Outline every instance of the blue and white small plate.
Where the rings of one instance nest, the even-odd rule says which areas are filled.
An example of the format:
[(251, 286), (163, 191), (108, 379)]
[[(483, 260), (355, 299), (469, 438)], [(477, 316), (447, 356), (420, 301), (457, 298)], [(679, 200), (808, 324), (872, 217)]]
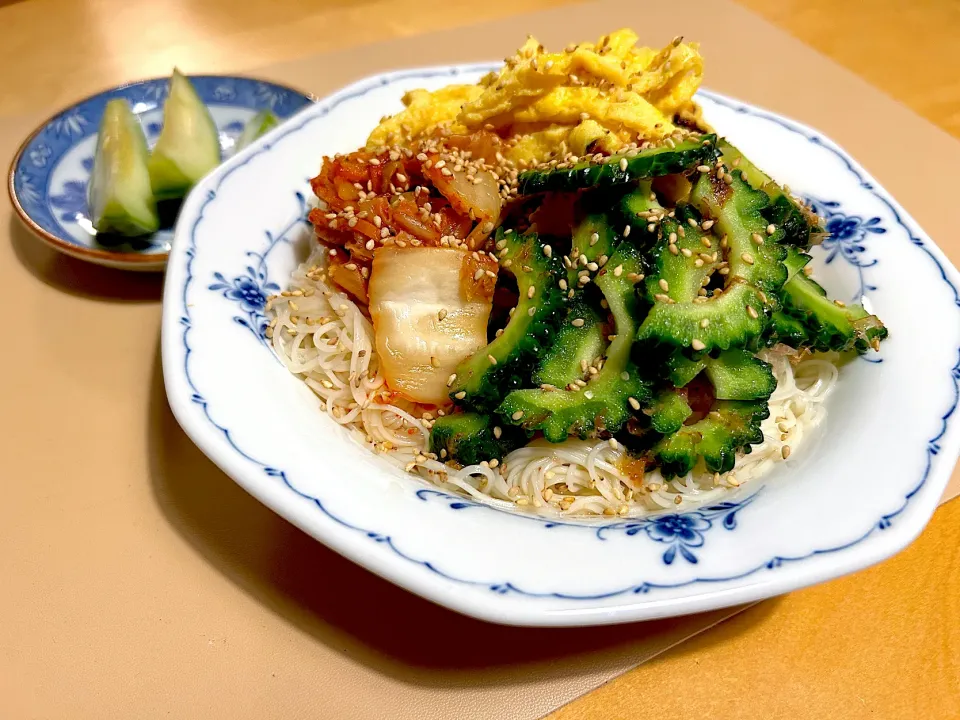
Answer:
[[(712, 505), (653, 517), (551, 520), (497, 509), (441, 491), (389, 465), (355, 442), (319, 408), (318, 398), (276, 359), (264, 337), (266, 297), (286, 285), (312, 231), (304, 219), (311, 193), (308, 182), (323, 155), (356, 148), (382, 115), (399, 111), (405, 91), (475, 81), (495, 67), (484, 65), (407, 70), (368, 78), (318, 102), (206, 176), (183, 205), (167, 269), (162, 318), (162, 369), (170, 406), (186, 432), (207, 455), (255, 497), (322, 542), (370, 570), (437, 603), (477, 618), (518, 625), (565, 626), (616, 623), (703, 611), (766, 598), (861, 569), (901, 550), (919, 534), (939, 501), (960, 450), (960, 274), (902, 207), (846, 152), (819, 132), (786, 118), (706, 90), (699, 94), (707, 121), (776, 178), (811, 200), (826, 219), (831, 236), (813, 250), (816, 276), (834, 297), (865, 302), (891, 330), (880, 352), (847, 364), (829, 400), (826, 423), (775, 470)], [(344, 580), (329, 576), (327, 583), (334, 593)]]
[[(173, 235), (172, 227), (144, 237), (128, 239), (119, 244), (105, 244), (94, 231), (88, 212), (87, 191), (96, 145), (96, 136), (106, 103), (115, 98), (125, 98), (140, 118), (150, 146), (156, 141), (162, 127), (162, 109), (168, 90), (168, 77), (135, 82), (91, 96), (62, 111), (45, 122), (25, 140), (14, 158), (9, 175), (9, 193), (15, 210), (30, 230), (52, 247), (74, 257), (111, 267), (138, 270), (161, 270), (165, 267)], [(229, 157), (246, 122), (262, 109), (270, 109), (283, 120), (312, 102), (313, 98), (297, 90), (261, 80), (232, 76), (200, 75), (190, 77), (201, 99), (209, 108), (219, 130), (223, 158)]]

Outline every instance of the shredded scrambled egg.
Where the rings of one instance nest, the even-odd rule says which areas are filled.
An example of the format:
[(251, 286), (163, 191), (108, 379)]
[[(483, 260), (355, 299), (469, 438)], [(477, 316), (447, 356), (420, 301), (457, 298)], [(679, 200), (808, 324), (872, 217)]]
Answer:
[(702, 80), (703, 62), (696, 43), (682, 43), (679, 38), (661, 50), (635, 46), (639, 37), (630, 29), (621, 29), (593, 43), (572, 45), (560, 53), (549, 53), (531, 36), (499, 72), (487, 74), (477, 85), (451, 85), (436, 91), (413, 90), (404, 97), (405, 110), (382, 121), (368, 137), (368, 148), (397, 144), (408, 145), (441, 129), (458, 135), (491, 129), (508, 141), (504, 156), (520, 165), (539, 163), (569, 153), (582, 156), (589, 149), (612, 153), (630, 142), (661, 139), (675, 132), (677, 116), (696, 121), (700, 111), (692, 99)]

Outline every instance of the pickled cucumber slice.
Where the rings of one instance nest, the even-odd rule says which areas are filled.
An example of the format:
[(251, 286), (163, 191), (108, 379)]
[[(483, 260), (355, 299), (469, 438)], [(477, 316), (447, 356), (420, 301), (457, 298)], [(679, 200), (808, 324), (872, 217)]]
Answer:
[(139, 122), (124, 99), (114, 99), (107, 103), (99, 130), (93, 169), (88, 191), (88, 203), (93, 225), (98, 232), (136, 236), (158, 231), (159, 221), (147, 166), (148, 152), (145, 136)]
[(154, 194), (158, 200), (180, 198), (185, 196), (192, 186), (221, 162), (218, 132), (210, 112), (200, 99), (189, 79), (175, 69), (171, 77), (169, 94), (164, 107), (164, 125), (149, 161), (149, 172)]
[(264, 109), (259, 112), (246, 124), (242, 133), (238, 139), (235, 146), (235, 152), (238, 152), (275, 127), (279, 124), (279, 119), (270, 109)]

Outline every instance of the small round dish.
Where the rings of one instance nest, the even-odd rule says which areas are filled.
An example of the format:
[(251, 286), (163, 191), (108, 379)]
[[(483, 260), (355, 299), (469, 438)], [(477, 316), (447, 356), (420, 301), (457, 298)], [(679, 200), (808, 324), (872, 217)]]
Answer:
[[(98, 129), (106, 103), (115, 98), (125, 98), (141, 121), (149, 145), (153, 145), (161, 131), (163, 106), (168, 90), (168, 78), (156, 78), (131, 83), (93, 95), (67, 108), (45, 121), (23, 143), (14, 157), (9, 174), (8, 189), (13, 207), (29, 229), (48, 245), (71, 256), (105, 266), (131, 270), (156, 271), (165, 268), (173, 234), (173, 227), (165, 227), (156, 233), (115, 243), (98, 237), (92, 226), (87, 207), (87, 187), (92, 167)], [(195, 75), (190, 78), (202, 101), (208, 106), (217, 125), (224, 160), (232, 154), (234, 146), (247, 121), (260, 110), (270, 109), (282, 120), (313, 102), (313, 98), (297, 90), (267, 81), (237, 76)], [(167, 218), (167, 225), (172, 225), (173, 218)]]

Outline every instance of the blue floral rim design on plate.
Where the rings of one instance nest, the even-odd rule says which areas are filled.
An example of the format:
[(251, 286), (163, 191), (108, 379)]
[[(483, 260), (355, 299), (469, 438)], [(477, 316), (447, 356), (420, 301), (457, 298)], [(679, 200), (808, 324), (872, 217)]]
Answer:
[[(92, 260), (107, 260), (114, 264), (164, 264), (172, 234), (170, 228), (142, 238), (124, 239), (99, 238), (94, 235), (87, 213), (87, 186), (92, 168), (96, 134), (107, 102), (117, 98), (126, 99), (142, 121), (148, 141), (152, 145), (162, 130), (162, 106), (168, 90), (168, 77), (136, 82), (93, 95), (60, 112), (42, 125), (25, 142), (12, 163), (9, 180), (9, 191), (14, 207), (29, 228), (50, 244), (70, 254)], [(283, 120), (311, 103), (313, 98), (296, 90), (267, 81), (235, 76), (198, 75), (189, 77), (199, 95), (215, 116), (224, 153), (228, 155), (250, 116), (263, 109), (270, 109)]]
[[(818, 556), (839, 552), (857, 545), (876, 532), (889, 528), (926, 483), (935, 457), (960, 400), (960, 347), (957, 353), (958, 360), (948, 372), (953, 395), (942, 417), (940, 430), (927, 442), (923, 452), (925, 463), (917, 483), (905, 496), (899, 507), (881, 517), (861, 535), (841, 545), (817, 549), (795, 556), (776, 556), (733, 576), (698, 577), (678, 583), (633, 582), (627, 586), (598, 594), (557, 591), (535, 592), (519, 587), (514, 583), (470, 579), (452, 575), (438, 568), (429, 560), (411, 556), (398, 547), (391, 536), (352, 524), (328, 510), (322, 499), (303, 492), (293, 485), (285, 471), (255, 458), (236, 444), (229, 428), (213, 419), (209, 404), (193, 379), (190, 369), (191, 348), (189, 338), (192, 324), (188, 293), (194, 280), (193, 263), (197, 250), (197, 229), (204, 219), (206, 210), (217, 198), (217, 191), (226, 179), (256, 156), (252, 154), (220, 177), (215, 188), (209, 191), (188, 234), (185, 277), (180, 295), (184, 377), (192, 393), (191, 398), (200, 408), (205, 418), (240, 456), (262, 470), (268, 477), (278, 479), (292, 492), (311, 503), (331, 521), (386, 547), (397, 556), (446, 580), (477, 587), (484, 587), (497, 594), (516, 594), (531, 598), (546, 598), (576, 601), (594, 601), (622, 595), (648, 593), (654, 590), (675, 589), (698, 584), (715, 584), (742, 579), (765, 570), (772, 571), (788, 563), (797, 563)], [(703, 534), (718, 518), (722, 527), (732, 531), (736, 526), (736, 513), (756, 497), (757, 493), (737, 503), (723, 503), (687, 513), (664, 515), (615, 523), (605, 528), (605, 532), (622, 531), (629, 535), (645, 534), (650, 540), (668, 545), (662, 559), (665, 564), (672, 564), (678, 554), (691, 563), (698, 561), (691, 549), (703, 546)], [(827, 150), (840, 159), (859, 184), (887, 207), (910, 242), (932, 261), (953, 295), (955, 305), (960, 309), (960, 292), (947, 276), (945, 268), (924, 242), (912, 232), (894, 205), (865, 178), (846, 155), (816, 134), (784, 119), (715, 94), (700, 90), (710, 99), (737, 112), (772, 122)], [(319, 119), (344, 102), (361, 97), (374, 89), (400, 80), (455, 77), (464, 72), (485, 72), (498, 67), (492, 64), (440, 70), (419, 70), (396, 74), (365, 84), (326, 103), (320, 112), (288, 126), (273, 139), (274, 144)], [(463, 510), (471, 501), (433, 491), (451, 501), (451, 509)], [(562, 523), (566, 527), (582, 528), (603, 538), (596, 525), (585, 523)], [(268, 152), (273, 145), (268, 143), (260, 147), (256, 153)], [(873, 227), (877, 224), (857, 219), (857, 225)], [(230, 288), (218, 287), (211, 290), (226, 294)], [(515, 515), (543, 522), (540, 518)], [(546, 522), (552, 528), (561, 524)], [(840, 255), (849, 259), (841, 248)], [(269, 282), (265, 273), (262, 283)]]

